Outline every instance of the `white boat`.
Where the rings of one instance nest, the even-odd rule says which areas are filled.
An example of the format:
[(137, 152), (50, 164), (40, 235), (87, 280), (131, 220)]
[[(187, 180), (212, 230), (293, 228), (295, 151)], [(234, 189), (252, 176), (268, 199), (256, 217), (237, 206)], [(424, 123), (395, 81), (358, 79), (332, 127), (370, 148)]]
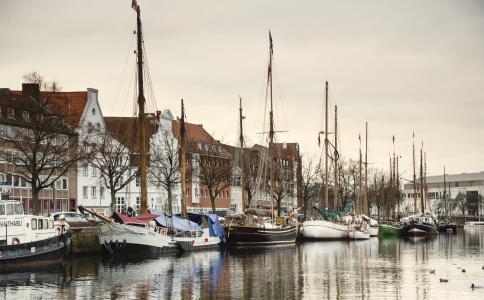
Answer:
[(370, 239), (370, 235), (369, 226), (368, 227), (366, 223), (365, 224), (355, 225), (351, 226), (349, 230), (348, 231), (348, 238), (351, 240), (365, 240)]
[(70, 232), (65, 232), (57, 231), (54, 225), (54, 218), (24, 214), (23, 203), (19, 201), (0, 200), (0, 268), (30, 267), (60, 262), (67, 254), (71, 241)]
[(331, 221), (321, 220), (308, 220), (303, 222), (301, 229), (304, 238), (309, 239), (316, 239), (337, 240), (346, 239), (348, 236), (348, 229), (347, 225), (343, 224), (339, 224)]
[(369, 224), (369, 232), (371, 237), (378, 236), (379, 232), (379, 226), (378, 221), (363, 214), (362, 216)]
[(484, 228), (484, 221), (469, 221), (464, 224), (464, 229), (469, 228)]

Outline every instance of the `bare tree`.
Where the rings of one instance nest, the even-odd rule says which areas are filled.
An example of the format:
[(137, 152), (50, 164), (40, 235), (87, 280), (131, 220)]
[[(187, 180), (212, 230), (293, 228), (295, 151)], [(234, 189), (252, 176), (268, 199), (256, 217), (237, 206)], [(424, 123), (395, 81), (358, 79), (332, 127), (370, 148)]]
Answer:
[[(155, 186), (164, 188), (168, 194), (168, 210), (171, 215), (172, 212), (172, 201), (173, 189), (177, 187), (181, 182), (182, 178), (181, 178), (178, 143), (177, 140), (173, 134), (171, 129), (166, 126), (161, 129), (162, 133), (160, 143), (151, 146), (150, 164), (147, 171), (150, 182)], [(186, 178), (190, 178), (189, 174)]]
[(214, 214), (216, 210), (215, 199), (224, 189), (229, 188), (232, 174), (232, 160), (224, 154), (224, 150), (221, 144), (216, 141), (210, 142), (197, 142), (193, 141), (191, 149), (198, 149), (196, 153), (192, 153), (193, 157), (196, 162), (197, 172), (199, 176), (199, 183), (207, 187), (212, 208)]
[(303, 200), (304, 219), (308, 218), (307, 217), (307, 208), (309, 204), (309, 200), (312, 199), (318, 195), (318, 186), (321, 186), (316, 184), (319, 177), (321, 163), (316, 162), (314, 157), (310, 157), (306, 154), (301, 157), (302, 169), (302, 183), (301, 196)]
[(133, 162), (133, 151), (136, 140), (133, 136), (136, 136), (136, 123), (134, 118), (105, 118), (108, 128), (95, 128), (87, 125), (86, 131), (91, 133), (91, 137), (88, 144), (92, 152), (96, 154), (88, 162), (100, 171), (101, 182), (106, 186), (110, 193), (111, 204), (110, 202), (111, 211), (115, 211), (116, 197), (116, 193), (124, 188), (133, 180), (138, 176), (138, 169)]
[(60, 88), (55, 80), (48, 82), (38, 73), (34, 71), (23, 76), (24, 80), (29, 83), (23, 85), (22, 96), (18, 95), (14, 97), (10, 95), (2, 94), (2, 105), (8, 115), (0, 130), (0, 140), (5, 148), (0, 151), (0, 159), (6, 162), (1, 171), (9, 176), (18, 176), (31, 186), (33, 214), (40, 214), (39, 199), (39, 193), (43, 190), (52, 186), (59, 179), (75, 169), (79, 160), (87, 159), (89, 153), (78, 147), (78, 134), (73, 130), (78, 124), (69, 123), (70, 118), (61, 114), (58, 109), (68, 100), (59, 95)]

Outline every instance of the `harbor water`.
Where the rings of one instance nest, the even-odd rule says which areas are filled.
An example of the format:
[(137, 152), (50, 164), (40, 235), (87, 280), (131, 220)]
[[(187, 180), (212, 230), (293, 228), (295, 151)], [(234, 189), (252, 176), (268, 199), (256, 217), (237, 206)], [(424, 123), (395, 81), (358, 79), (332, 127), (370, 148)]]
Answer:
[(484, 299), (484, 228), (471, 230), (459, 229), (457, 234), (441, 234), (435, 237), (417, 238), (375, 237), (365, 241), (300, 241), (296, 245), (264, 248), (241, 248), (177, 254), (167, 256), (138, 258), (107, 258), (100, 256), (77, 257), (66, 260), (63, 264), (40, 268), (36, 270), (2, 270), (0, 276), (0, 299), (467, 299)]

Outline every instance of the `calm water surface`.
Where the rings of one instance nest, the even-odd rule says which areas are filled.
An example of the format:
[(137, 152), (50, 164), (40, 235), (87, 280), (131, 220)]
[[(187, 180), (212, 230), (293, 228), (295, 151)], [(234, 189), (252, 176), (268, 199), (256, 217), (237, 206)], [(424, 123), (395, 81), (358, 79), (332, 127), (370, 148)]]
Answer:
[[(74, 258), (67, 261), (62, 265), (36, 271), (14, 271), (0, 273), (0, 298), (9, 299), (463, 299), (484, 299), (484, 229), (460, 231), (455, 235), (442, 234), (432, 238), (372, 238), (368, 241), (301, 242), (296, 245), (253, 249), (232, 249), (139, 259), (107, 259), (99, 256)], [(440, 278), (447, 279), (449, 282), (440, 282)], [(476, 289), (471, 289), (472, 282), (476, 285)]]

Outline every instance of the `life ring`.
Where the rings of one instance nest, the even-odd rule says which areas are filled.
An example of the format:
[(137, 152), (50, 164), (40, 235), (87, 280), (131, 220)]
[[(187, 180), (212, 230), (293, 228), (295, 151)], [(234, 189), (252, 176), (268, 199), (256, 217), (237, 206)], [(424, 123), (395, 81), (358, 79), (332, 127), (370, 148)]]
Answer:
[(12, 240), (12, 244), (20, 244), (20, 241), (18, 237), (13, 237)]

